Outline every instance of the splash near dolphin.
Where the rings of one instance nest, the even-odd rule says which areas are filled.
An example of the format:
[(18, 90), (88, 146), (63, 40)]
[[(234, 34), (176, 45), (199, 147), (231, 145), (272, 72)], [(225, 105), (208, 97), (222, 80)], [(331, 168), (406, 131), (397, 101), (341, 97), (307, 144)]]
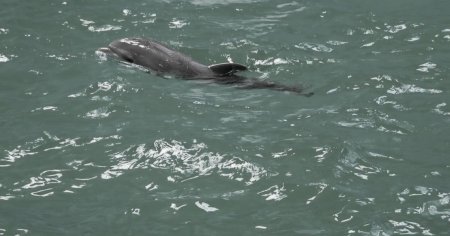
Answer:
[(303, 93), (302, 87), (298, 86), (292, 86), (280, 84), (270, 81), (260, 80), (253, 78), (249, 78), (235, 74), (238, 72), (247, 70), (246, 66), (236, 63), (225, 63), (206, 65), (200, 63), (187, 56), (151, 39), (137, 38), (123, 38), (112, 42), (107, 47), (99, 48), (97, 51), (113, 57), (124, 62), (139, 65), (160, 75), (166, 74), (170, 74), (183, 79), (196, 80), (209, 80), (215, 83), (233, 85), (239, 88), (246, 89), (268, 89), (280, 91), (287, 91), (310, 97), (313, 93)]

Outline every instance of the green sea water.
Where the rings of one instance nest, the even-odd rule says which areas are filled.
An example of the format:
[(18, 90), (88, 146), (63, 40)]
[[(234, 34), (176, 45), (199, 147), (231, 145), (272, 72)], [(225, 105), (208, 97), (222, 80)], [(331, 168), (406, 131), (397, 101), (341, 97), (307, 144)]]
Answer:
[[(0, 235), (377, 235), (450, 235), (450, 1), (402, 0), (391, 1), (343, 0), (318, 1), (310, 0), (231, 0), (61, 1), (2, 0), (0, 11)], [(301, 85), (315, 95), (307, 97), (271, 90), (243, 90), (228, 86), (162, 77), (97, 56), (95, 51), (116, 39), (133, 36), (147, 37), (161, 42), (205, 64), (231, 61), (247, 65), (250, 69), (242, 75), (293, 85)]]

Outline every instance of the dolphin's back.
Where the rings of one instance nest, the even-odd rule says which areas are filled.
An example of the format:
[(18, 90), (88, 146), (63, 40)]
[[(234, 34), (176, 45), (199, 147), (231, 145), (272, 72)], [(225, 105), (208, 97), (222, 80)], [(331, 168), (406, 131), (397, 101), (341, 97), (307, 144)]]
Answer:
[(117, 40), (109, 44), (109, 48), (113, 51), (123, 50), (122, 56), (126, 52), (132, 54), (128, 61), (148, 68), (158, 73), (167, 73), (185, 77), (193, 77), (210, 73), (209, 69), (207, 66), (197, 62), (191, 58), (181, 53), (171, 49), (155, 41), (149, 39), (135, 38), (127, 38), (123, 39)]

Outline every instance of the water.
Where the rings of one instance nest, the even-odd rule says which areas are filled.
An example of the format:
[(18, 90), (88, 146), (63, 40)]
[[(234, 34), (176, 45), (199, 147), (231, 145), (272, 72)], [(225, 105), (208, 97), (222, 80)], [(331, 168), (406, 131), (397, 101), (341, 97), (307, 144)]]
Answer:
[[(19, 1), (3, 0), (0, 16), (0, 235), (408, 235), (450, 235), (449, 135), (450, 129), (449, 69), (450, 33), (449, 1), (284, 1), (247, 0), (135, 1)], [(232, 61), (248, 65), (251, 70), (243, 74), (293, 85), (301, 84), (316, 94), (310, 98), (268, 90), (242, 90), (220, 85), (161, 78), (96, 56), (95, 50), (116, 39), (130, 36), (152, 37), (206, 64)]]

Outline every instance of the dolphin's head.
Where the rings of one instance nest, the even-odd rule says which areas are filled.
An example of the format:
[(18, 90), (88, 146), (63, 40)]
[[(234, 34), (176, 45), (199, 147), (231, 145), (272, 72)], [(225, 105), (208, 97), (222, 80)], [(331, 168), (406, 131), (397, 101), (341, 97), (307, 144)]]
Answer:
[(143, 46), (139, 40), (140, 39), (132, 39), (126, 38), (124, 39), (116, 40), (111, 43), (106, 47), (104, 47), (100, 48), (96, 51), (104, 54), (107, 56), (130, 63), (136, 63), (136, 61), (139, 56), (142, 52), (142, 50)]
[(135, 63), (135, 60), (137, 55), (137, 51), (140, 47), (139, 42), (134, 41), (131, 39), (122, 39), (111, 42), (108, 46), (109, 51), (111, 51), (117, 58), (130, 63)]

